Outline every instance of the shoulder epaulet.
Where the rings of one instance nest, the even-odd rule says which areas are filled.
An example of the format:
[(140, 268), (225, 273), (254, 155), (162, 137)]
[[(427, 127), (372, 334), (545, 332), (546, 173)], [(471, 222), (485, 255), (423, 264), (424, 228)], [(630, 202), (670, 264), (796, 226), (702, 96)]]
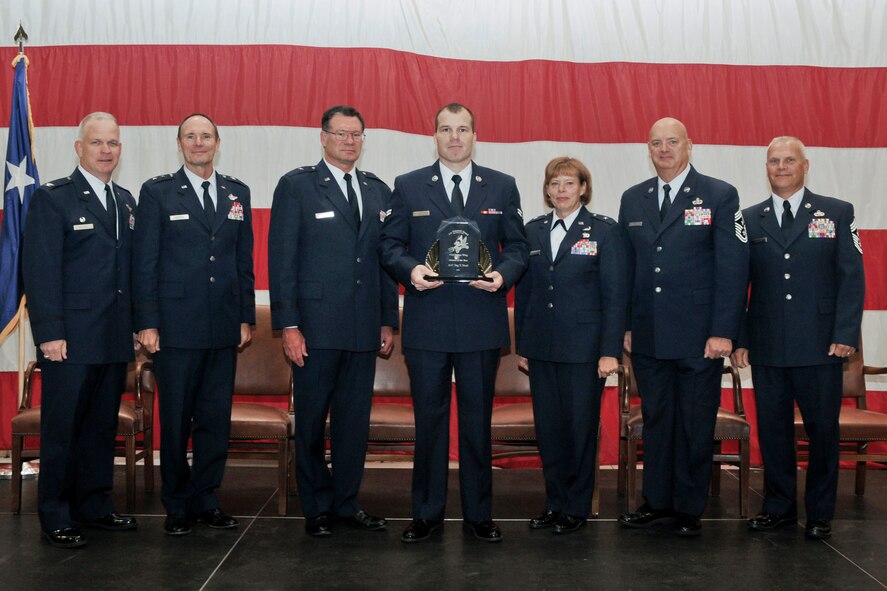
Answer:
[(236, 177), (229, 175), (220, 173), (220, 176), (226, 180), (237, 183), (241, 185), (246, 186), (246, 184), (241, 180)]
[(46, 183), (42, 185), (43, 187), (51, 190), (71, 183), (72, 181), (71, 177), (62, 177), (64, 178), (57, 179)]
[(547, 214), (542, 214), (530, 220), (527, 224), (536, 222), (545, 219), (547, 216)]
[(592, 214), (594, 218), (606, 223), (609, 225), (615, 224), (616, 220), (605, 215), (596, 213), (592, 213)]
[(312, 173), (316, 172), (317, 166), (315, 165), (309, 165), (307, 166), (302, 166), (293, 170), (288, 174), (295, 175), (299, 175), (308, 173)]
[(173, 173), (168, 173), (166, 174), (160, 175), (153, 177), (146, 182), (146, 184), (150, 183), (154, 183), (168, 181), (173, 178)]
[(361, 172), (369, 178), (372, 179), (377, 180), (381, 180), (375, 173), (368, 171), (361, 170)]

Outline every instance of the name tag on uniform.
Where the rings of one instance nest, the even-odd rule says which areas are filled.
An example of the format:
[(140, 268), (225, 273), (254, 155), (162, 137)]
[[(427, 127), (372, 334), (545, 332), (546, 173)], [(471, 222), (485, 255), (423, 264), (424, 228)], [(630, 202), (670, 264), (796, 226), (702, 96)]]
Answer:
[(628, 223), (628, 227), (641, 227), (643, 226), (643, 222), (641, 221), (633, 221), (635, 222), (630, 222)]
[(315, 218), (318, 219), (324, 219), (333, 218), (334, 216), (334, 212), (332, 211), (329, 211), (325, 212), (320, 212), (315, 214)]
[(86, 230), (90, 230), (94, 229), (94, 224), (92, 223), (86, 223), (82, 224), (77, 224), (73, 225), (73, 230), (76, 231)]
[(188, 215), (190, 214), (176, 214), (174, 215), (170, 215), (169, 218), (170, 221), (177, 221), (188, 220), (190, 216)]
[(684, 210), (684, 226), (696, 226), (711, 225), (711, 210), (698, 207), (693, 207), (695, 208)]
[(428, 210), (423, 210), (419, 211), (413, 211), (412, 213), (412, 217), (421, 217), (430, 216), (430, 211)]
[(836, 238), (835, 222), (827, 218), (814, 218), (808, 225), (808, 238), (828, 238), (832, 239)]
[(589, 256), (597, 256), (597, 242), (585, 239), (581, 239), (571, 246), (570, 254), (574, 255)]
[(536, 256), (541, 254), (541, 250), (532, 250), (529, 252), (529, 256)]

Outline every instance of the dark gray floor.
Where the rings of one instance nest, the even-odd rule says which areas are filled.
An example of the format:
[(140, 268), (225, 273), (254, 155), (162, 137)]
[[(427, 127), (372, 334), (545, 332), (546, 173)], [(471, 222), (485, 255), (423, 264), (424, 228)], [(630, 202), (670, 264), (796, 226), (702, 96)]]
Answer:
[[(388, 531), (378, 533), (338, 529), (326, 540), (305, 536), (298, 503), (292, 497), (289, 517), (276, 516), (275, 473), (268, 467), (230, 467), (220, 496), (225, 509), (241, 519), (238, 531), (217, 531), (198, 526), (190, 536), (170, 539), (162, 530), (164, 513), (157, 494), (138, 493), (138, 531), (117, 533), (89, 530), (89, 546), (78, 551), (59, 550), (42, 543), (35, 511), (36, 481), (25, 482), (23, 515), (9, 514), (9, 481), (0, 482), (0, 590), (23, 589), (376, 589), (733, 589), (887, 589), (887, 471), (870, 471), (866, 497), (854, 497), (851, 471), (842, 471), (833, 539), (826, 543), (805, 540), (801, 526), (769, 534), (749, 533), (738, 515), (738, 482), (725, 471), (721, 497), (711, 500), (700, 539), (679, 539), (662, 530), (622, 530), (614, 521), (621, 509), (613, 471), (602, 471), (602, 514), (581, 531), (564, 537), (527, 529), (526, 519), (539, 511), (543, 503), (542, 479), (539, 470), (496, 470), (494, 482), (494, 515), (504, 531), (504, 543), (486, 544), (463, 536), (459, 512), (457, 472), (451, 471), (449, 514), (444, 530), (427, 542), (405, 546), (398, 539), (409, 518), (409, 469), (367, 469), (361, 500), (368, 511), (391, 519)], [(753, 474), (752, 512), (759, 508), (762, 475)], [(122, 508), (123, 475), (118, 467), (117, 503)]]

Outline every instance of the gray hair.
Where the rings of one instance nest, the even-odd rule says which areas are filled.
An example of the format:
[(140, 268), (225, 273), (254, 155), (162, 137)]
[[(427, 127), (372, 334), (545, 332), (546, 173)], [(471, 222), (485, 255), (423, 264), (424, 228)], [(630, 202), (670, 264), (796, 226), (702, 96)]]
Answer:
[(775, 144), (784, 142), (789, 143), (796, 143), (800, 149), (801, 157), (806, 160), (805, 150), (805, 146), (803, 142), (798, 138), (793, 136), (779, 136), (772, 139), (768, 146), (768, 152)]
[(117, 124), (117, 120), (112, 114), (105, 112), (94, 112), (85, 116), (79, 124), (78, 133), (78, 140), (83, 142), (86, 127), (91, 121), (100, 120), (109, 120), (116, 124)]

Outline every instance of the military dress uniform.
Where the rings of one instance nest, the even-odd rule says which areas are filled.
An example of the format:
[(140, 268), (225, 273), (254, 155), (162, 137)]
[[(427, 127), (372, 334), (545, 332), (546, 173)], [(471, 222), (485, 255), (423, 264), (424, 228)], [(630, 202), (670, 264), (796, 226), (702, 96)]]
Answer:
[(681, 187), (671, 187), (673, 200), (666, 216), (661, 222), (658, 194), (660, 180), (655, 177), (626, 190), (622, 198), (618, 221), (627, 234), (631, 292), (627, 331), (631, 331), (632, 361), (642, 401), (644, 424), (644, 465), (643, 494), (646, 502), (654, 511), (672, 511), (698, 519), (706, 507), (711, 473), (714, 428), (720, 399), (723, 360), (703, 358), (708, 337), (737, 338), (746, 294), (748, 263), (747, 237), (736, 189), (727, 183), (698, 173), (692, 165)]
[(595, 465), (601, 396), (605, 379), (597, 377), (598, 361), (601, 356), (621, 358), (627, 301), (627, 276), (624, 238), (615, 220), (580, 207), (557, 252), (552, 253), (550, 238), (554, 214), (541, 215), (527, 223), (526, 230), (530, 248), (528, 269), (517, 285), (515, 295), (515, 321), (517, 352), (528, 359), (534, 418), (546, 485), (546, 511), (585, 519), (589, 513), (594, 487)]
[[(181, 517), (203, 513), (219, 508), (215, 490), (221, 485), (227, 456), (233, 390), (241, 323), (255, 324), (255, 302), (252, 254), (253, 238), (249, 187), (236, 178), (216, 173), (217, 201), (211, 224), (201, 201), (182, 168), (175, 173), (160, 176), (144, 182), (139, 198), (140, 218), (136, 227), (133, 264), (135, 321), (137, 330), (157, 328), (160, 336), (160, 350), (153, 355), (158, 383), (161, 427), (161, 451), (162, 500), (169, 516)], [(189, 436), (193, 445), (193, 466), (188, 466), (187, 455)]]
[[(382, 326), (399, 326), (397, 286), (380, 265), (377, 247), (390, 193), (388, 186), (372, 173), (354, 169), (352, 178), (359, 186), (362, 215), (358, 224), (346, 197), (323, 159), (318, 165), (298, 168), (282, 176), (274, 193), (269, 236), (269, 266), (272, 321), (274, 328), (298, 327), (304, 336), (308, 354), (302, 367), (293, 364), (296, 426), (296, 477), (304, 515), (310, 519), (325, 513), (348, 518), (362, 511), (357, 498), (364, 469), (376, 359)], [(325, 422), (330, 413), (332, 472), (325, 466)]]
[(796, 462), (794, 432), (794, 404), (796, 400), (811, 442), (805, 496), (807, 521), (829, 521), (834, 514), (839, 466), (839, 418), (842, 395), (842, 357), (828, 355), (831, 343), (859, 347), (864, 295), (863, 256), (851, 203), (818, 195), (805, 189), (799, 210), (787, 234), (783, 233), (771, 198), (745, 210), (751, 253), (750, 277), (751, 293), (740, 347), (748, 348), (755, 391), (759, 440), (765, 471), (766, 495), (761, 512), (789, 516), (796, 515)]
[[(35, 191), (28, 211), (23, 242), (23, 276), (32, 331), (42, 372), (41, 430), (41, 472), (38, 488), (38, 511), (43, 531), (50, 532), (74, 526), (74, 522), (90, 522), (115, 511), (110, 496), (113, 485), (114, 443), (120, 399), (125, 386), (127, 363), (134, 359), (131, 301), (131, 252), (136, 203), (131, 194), (119, 185), (108, 183), (116, 199), (116, 221), (112, 219), (79, 168), (68, 177), (47, 183)], [(62, 339), (67, 341), (67, 359), (60, 362), (45, 360), (38, 344)]]
[(438, 523), (443, 519), (447, 492), (450, 406), (453, 370), (455, 369), (459, 432), (460, 493), (464, 520), (473, 523), (489, 522), (492, 513), (491, 418), (495, 379), (501, 348), (510, 346), (506, 294), (526, 269), (528, 252), (518, 191), (513, 177), (472, 163), (471, 178), (461, 179), (470, 184), (462, 216), (479, 224), (480, 238), (490, 252), (493, 270), (502, 274), (504, 287), (493, 294), (464, 284), (448, 283), (420, 293), (411, 283), (411, 270), (422, 263), (435, 241), (440, 223), (456, 216), (442, 180), (440, 162), (397, 177), (392, 195), (391, 212), (382, 228), (381, 263), (405, 288), (402, 339), (410, 379), (416, 419), (416, 442), (412, 489), (412, 518)]

